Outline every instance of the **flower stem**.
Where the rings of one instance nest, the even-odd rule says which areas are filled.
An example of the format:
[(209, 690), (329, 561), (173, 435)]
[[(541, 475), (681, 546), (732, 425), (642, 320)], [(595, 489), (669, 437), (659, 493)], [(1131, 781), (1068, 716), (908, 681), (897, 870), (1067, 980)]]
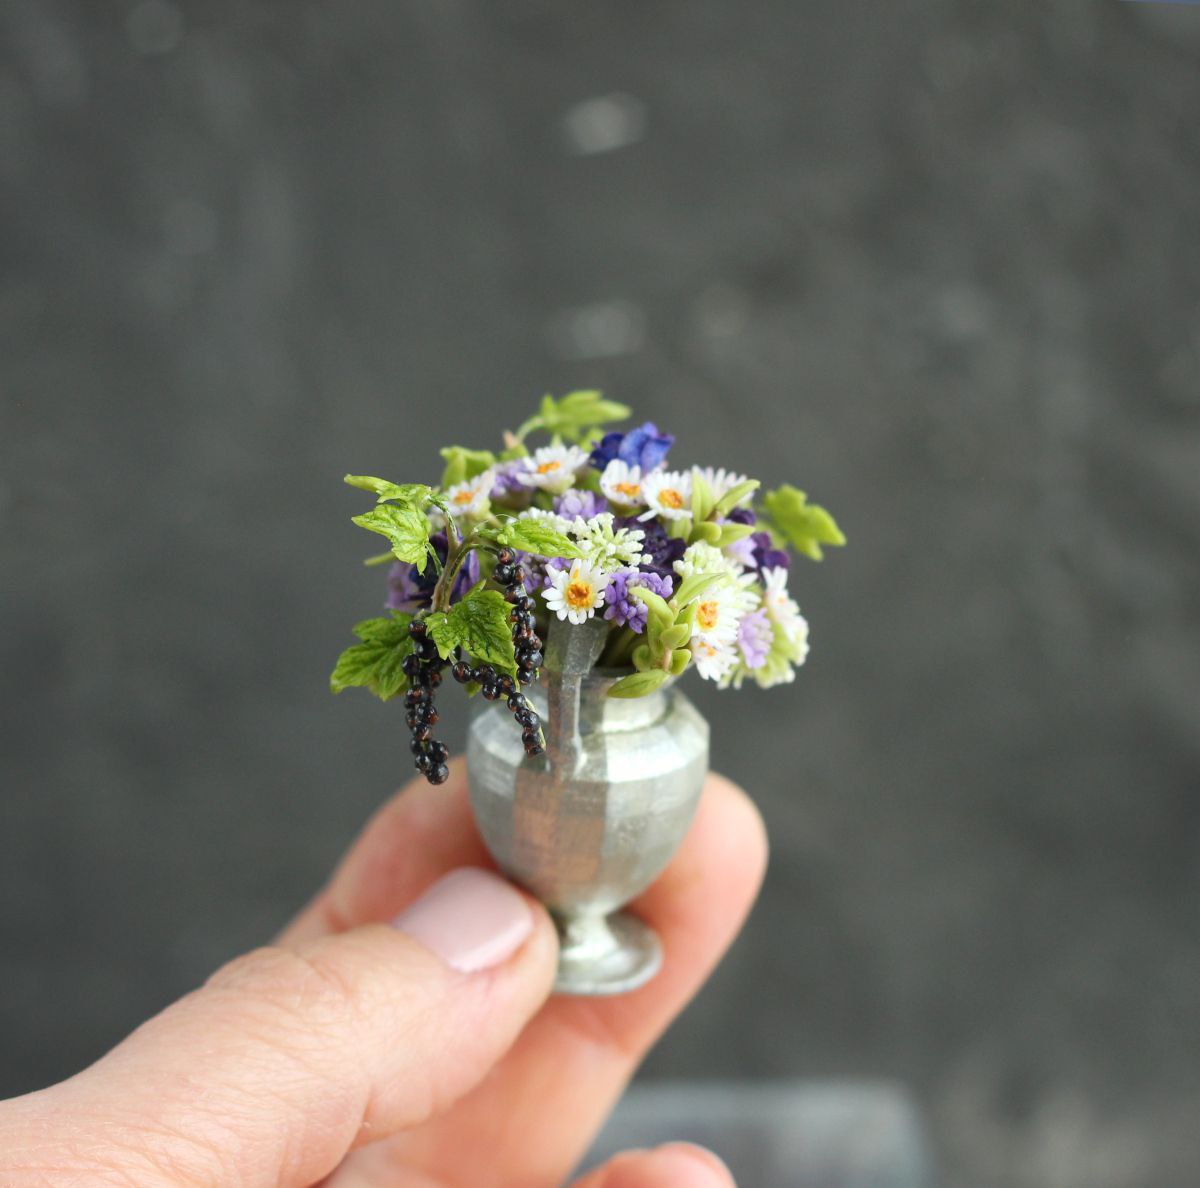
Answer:
[(632, 652), (641, 638), (634, 632), (627, 627), (611, 632), (605, 647), (597, 663), (599, 667), (612, 668), (628, 667), (631, 663)]
[(460, 538), (452, 518), (447, 514), (446, 518), (447, 556), (446, 562), (435, 584), (431, 601), (431, 610), (446, 612), (458, 573), (475, 545), (473, 537)]

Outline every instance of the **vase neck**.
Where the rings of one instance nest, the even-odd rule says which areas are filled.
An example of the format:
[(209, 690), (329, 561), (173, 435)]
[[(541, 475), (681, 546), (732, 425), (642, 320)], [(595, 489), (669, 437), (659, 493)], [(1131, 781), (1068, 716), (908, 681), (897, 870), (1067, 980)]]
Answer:
[(647, 727), (662, 718), (667, 711), (669, 692), (665, 687), (640, 698), (612, 698), (607, 694), (623, 673), (595, 668), (606, 641), (610, 624), (603, 620), (592, 619), (583, 624), (573, 625), (557, 621), (552, 622), (548, 634), (542, 681), (547, 703), (546, 738), (551, 762), (561, 762), (569, 766), (579, 758), (583, 738), (598, 733), (622, 733)]

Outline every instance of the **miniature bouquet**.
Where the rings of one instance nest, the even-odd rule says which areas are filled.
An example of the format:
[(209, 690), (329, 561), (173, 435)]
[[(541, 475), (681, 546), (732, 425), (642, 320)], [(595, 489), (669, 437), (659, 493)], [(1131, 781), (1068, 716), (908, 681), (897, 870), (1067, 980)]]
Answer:
[(551, 398), (495, 451), (452, 446), (441, 451), (445, 469), (437, 486), (347, 475), (345, 482), (374, 494), (376, 505), (353, 522), (386, 538), (391, 548), (366, 564), (390, 563), (385, 615), (356, 624), (358, 643), (341, 654), (330, 680), (333, 691), (362, 685), (384, 700), (403, 695), (417, 768), (434, 784), (447, 779), (447, 748), (431, 735), (438, 718), (433, 698), (446, 668), (471, 693), (508, 702), (528, 755), (541, 754), (544, 744), (540, 718), (523, 690), (538, 677), (546, 628), (552, 619), (576, 626), (600, 618), (609, 625), (597, 666), (622, 673), (607, 691), (614, 698), (642, 698), (691, 668), (723, 688), (753, 681), (765, 688), (792, 681), (808, 650), (808, 626), (788, 588), (790, 549), (818, 561), (825, 546), (845, 543), (833, 517), (790, 484), (762, 494), (759, 482), (723, 468), (680, 465), (671, 454), (675, 438), (648, 422), (623, 433), (604, 428), (629, 416), (629, 409), (589, 390)]

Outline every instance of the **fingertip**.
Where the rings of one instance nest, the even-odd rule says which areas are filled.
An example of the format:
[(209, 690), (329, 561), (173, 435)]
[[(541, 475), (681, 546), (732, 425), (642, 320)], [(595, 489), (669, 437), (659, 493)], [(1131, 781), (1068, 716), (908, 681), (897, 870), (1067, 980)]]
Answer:
[(691, 1143), (673, 1142), (651, 1150), (636, 1150), (624, 1152), (611, 1159), (575, 1185), (575, 1188), (736, 1188), (731, 1172), (721, 1159), (709, 1150)]
[[(700, 1145), (687, 1142), (675, 1142), (658, 1147), (653, 1153), (663, 1165), (669, 1167), (672, 1163), (685, 1174), (693, 1174), (693, 1181), (681, 1180), (681, 1183), (695, 1184), (696, 1188), (729, 1188), (734, 1185), (734, 1179), (728, 1166), (716, 1153)], [(702, 1169), (702, 1178), (697, 1178), (696, 1169)]]
[(709, 772), (706, 783), (706, 790), (714, 806), (714, 812), (722, 818), (723, 824), (744, 859), (748, 869), (757, 874), (757, 881), (761, 884), (769, 858), (769, 838), (764, 818), (756, 803), (742, 787), (727, 777), (717, 772)]

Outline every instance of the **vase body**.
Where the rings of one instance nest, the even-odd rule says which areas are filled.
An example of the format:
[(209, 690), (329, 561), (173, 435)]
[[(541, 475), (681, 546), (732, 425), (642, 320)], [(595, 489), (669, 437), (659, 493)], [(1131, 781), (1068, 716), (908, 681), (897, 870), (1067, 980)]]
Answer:
[(645, 924), (618, 909), (646, 888), (669, 862), (692, 820), (708, 766), (708, 724), (685, 696), (672, 686), (633, 700), (607, 696), (617, 676), (593, 667), (607, 634), (608, 623), (593, 620), (577, 626), (554, 623), (549, 633), (540, 685), (527, 692), (543, 722), (547, 753), (533, 758), (525, 757), (518, 728), (504, 702), (489, 704), (473, 719), (467, 740), (471, 804), (484, 840), (500, 868), (549, 907), (560, 933), (560, 963), (556, 988), (563, 992), (583, 994), (619, 993), (636, 987), (654, 975), (662, 958), (658, 940)]

